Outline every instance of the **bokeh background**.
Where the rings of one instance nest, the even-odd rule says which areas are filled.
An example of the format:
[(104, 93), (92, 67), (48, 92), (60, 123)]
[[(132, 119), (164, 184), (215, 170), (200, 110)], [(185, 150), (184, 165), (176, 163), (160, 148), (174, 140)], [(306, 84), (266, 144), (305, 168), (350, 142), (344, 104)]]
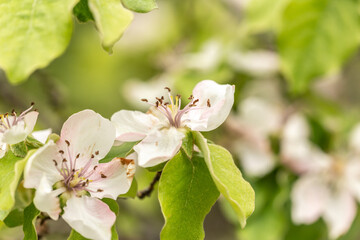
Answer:
[[(281, 7), (270, 16), (262, 13), (261, 8), (271, 8), (270, 4), (259, 7), (259, 0), (181, 0), (158, 0), (159, 9), (145, 14), (135, 14), (134, 20), (110, 55), (102, 49), (99, 36), (92, 23), (80, 24), (74, 18), (75, 26), (71, 42), (65, 53), (45, 68), (37, 71), (24, 83), (14, 86), (8, 82), (4, 73), (0, 71), (0, 112), (9, 112), (13, 109), (24, 110), (33, 102), (41, 114), (36, 129), (50, 128), (58, 133), (63, 123), (71, 114), (87, 108), (92, 109), (108, 118), (115, 112), (121, 109), (147, 110), (148, 105), (140, 101), (141, 98), (153, 99), (164, 94), (165, 86), (187, 98), (198, 81), (206, 79), (236, 85), (235, 102), (230, 118), (218, 130), (205, 135), (213, 141), (229, 149), (233, 154), (235, 162), (256, 191), (256, 208), (245, 229), (241, 229), (230, 210), (221, 197), (205, 220), (206, 240), (226, 240), (329, 239), (328, 228), (321, 218), (309, 225), (293, 223), (291, 215), (292, 204), (291, 195), (293, 186), (299, 175), (281, 161), (281, 134), (288, 115), (298, 111), (305, 116), (310, 130), (309, 141), (327, 154), (345, 151), (350, 132), (360, 119), (360, 67), (360, 55), (358, 51), (352, 51), (342, 68), (318, 79), (301, 93), (292, 91), (280, 68), (275, 27), (282, 22), (277, 16), (281, 11)], [(120, 240), (154, 240), (159, 238), (163, 220), (155, 191), (151, 197), (143, 200), (119, 199), (120, 211), (117, 223)], [(265, 162), (246, 167), (246, 155), (256, 159), (267, 158), (259, 153), (244, 153), (244, 147), (253, 144), (246, 136), (253, 131), (259, 132), (268, 147), (266, 151), (272, 163)], [(49, 223), (49, 234), (42, 239), (66, 239), (71, 229), (61, 221)], [(351, 227), (341, 239), (360, 239), (360, 216), (358, 213)], [(22, 239), (21, 228), (0, 230), (0, 240)], [(147, 187), (154, 175), (138, 168), (136, 175), (140, 189)], [(272, 119), (284, 118), (273, 131), (258, 130), (266, 127)], [(246, 105), (249, 99), (262, 99), (260, 105)]]

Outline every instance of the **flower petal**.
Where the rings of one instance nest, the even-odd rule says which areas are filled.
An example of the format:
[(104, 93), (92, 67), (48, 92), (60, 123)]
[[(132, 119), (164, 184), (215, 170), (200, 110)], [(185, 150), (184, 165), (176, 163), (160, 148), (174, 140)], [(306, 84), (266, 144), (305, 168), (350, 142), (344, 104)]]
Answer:
[(358, 153), (360, 152), (360, 123), (358, 123), (353, 129), (350, 134), (350, 147), (355, 151)]
[[(111, 198), (116, 200), (119, 195), (127, 192), (130, 188), (135, 172), (135, 161), (132, 157), (137, 154), (133, 154), (133, 156), (129, 156), (125, 158), (114, 158), (111, 162), (98, 164), (96, 169), (94, 173), (89, 177), (90, 183), (88, 189), (94, 192), (89, 191), (92, 197), (102, 198), (106, 197)], [(103, 191), (98, 191), (99, 188)]]
[(108, 205), (98, 199), (86, 196), (80, 197), (73, 196), (66, 202), (66, 206), (64, 208), (64, 213), (62, 216), (65, 221), (75, 230), (85, 237), (90, 239), (103, 240), (111, 240), (111, 228), (115, 222), (116, 216), (110, 209)]
[(333, 194), (328, 203), (323, 216), (325, 221), (328, 226), (329, 230), (329, 236), (333, 239), (337, 238), (348, 231), (356, 215), (357, 209), (355, 201), (349, 192), (345, 191), (343, 191)]
[(0, 140), (0, 159), (4, 157), (7, 150), (7, 146), (9, 146), (5, 143), (2, 143)]
[(46, 130), (41, 130), (32, 132), (32, 134), (31, 134), (35, 139), (44, 144), (45, 144), (49, 136), (52, 132), (52, 130), (50, 129), (44, 129)]
[(269, 146), (266, 145), (266, 142), (264, 142), (265, 146), (261, 148), (262, 147), (247, 143), (243, 141), (241, 141), (236, 144), (236, 150), (239, 155), (239, 158), (246, 173), (251, 176), (255, 176), (259, 177), (263, 176), (268, 173), (273, 169), (275, 165), (275, 161), (274, 157), (271, 152)]
[(32, 111), (28, 113), (24, 116), (25, 127), (25, 131), (28, 136), (33, 130), (35, 126), (39, 113), (35, 111)]
[(186, 136), (182, 132), (175, 128), (172, 127), (168, 129), (166, 128), (160, 131), (154, 131), (152, 132), (138, 144), (134, 148), (138, 155), (138, 164), (143, 167), (149, 167), (157, 165), (172, 158), (179, 150), (182, 143), (182, 139)]
[(345, 185), (347, 188), (352, 194), (352, 195), (356, 197), (359, 202), (360, 200), (360, 162), (358, 158), (357, 157), (355, 158), (349, 159), (346, 165), (345, 166), (344, 172), (345, 182), (346, 180)]
[(24, 186), (27, 188), (36, 188), (38, 187), (43, 176), (45, 176), (51, 186), (55, 183), (63, 178), (57, 169), (53, 160), (55, 160), (59, 166), (60, 162), (61, 164), (61, 159), (59, 155), (57, 145), (53, 141), (49, 141), (47, 144), (37, 150), (29, 159), (25, 167), (24, 174)]
[(294, 223), (299, 224), (303, 223), (310, 224), (316, 221), (322, 214), (325, 210), (327, 201), (328, 201), (330, 193), (327, 185), (319, 177), (310, 175), (305, 175), (295, 182), (292, 191), (291, 195), (292, 203), (292, 218)]
[(115, 113), (111, 118), (112, 122), (116, 128), (116, 140), (121, 141), (138, 141), (144, 138), (150, 131), (154, 125), (158, 123), (158, 119), (151, 114), (147, 114), (137, 111), (122, 110)]
[[(198, 103), (197, 103), (195, 108), (187, 113), (185, 113), (182, 119), (189, 128), (196, 131), (210, 131), (216, 128), (222, 124), (225, 120), (229, 114), (231, 109), (234, 102), (234, 95), (235, 87), (227, 84), (225, 85), (221, 85), (211, 80), (204, 80), (197, 84), (194, 89), (193, 92), (194, 99), (199, 99)], [(208, 102), (210, 103), (210, 107), (208, 107)]]
[(47, 176), (43, 175), (37, 188), (34, 199), (34, 203), (37, 209), (38, 209), (42, 212), (46, 212), (53, 220), (57, 220), (61, 211), (60, 202), (58, 196), (62, 193), (66, 191), (66, 189), (65, 188), (61, 188), (54, 190), (53, 191), (52, 187), (48, 181)]
[(4, 132), (1, 139), (0, 139), (3, 143), (12, 144), (16, 144), (25, 140), (27, 136), (28, 135), (26, 131), (25, 132), (24, 122), (19, 122), (18, 124), (13, 126), (9, 129)]
[[(57, 143), (60, 149), (64, 151), (66, 157), (66, 153), (72, 157), (73, 162), (76, 155), (80, 153), (80, 157), (77, 161), (78, 166), (83, 166), (88, 162), (92, 155), (94, 155), (94, 163), (105, 157), (110, 150), (115, 140), (115, 128), (111, 122), (92, 110), (84, 110), (69, 117), (62, 127), (60, 140)], [(70, 143), (69, 149), (70, 153), (68, 151), (66, 141)]]

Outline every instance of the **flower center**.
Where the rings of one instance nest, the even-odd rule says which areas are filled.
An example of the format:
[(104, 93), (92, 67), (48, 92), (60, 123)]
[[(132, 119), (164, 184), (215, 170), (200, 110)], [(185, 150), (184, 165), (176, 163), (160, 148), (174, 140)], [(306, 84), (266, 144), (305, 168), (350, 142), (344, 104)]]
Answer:
[[(83, 167), (77, 168), (77, 160), (81, 157), (79, 152), (75, 157), (71, 155), (70, 146), (70, 142), (67, 140), (65, 140), (67, 153), (66, 155), (64, 150), (59, 150), (59, 155), (60, 153), (62, 159), (60, 164), (54, 159), (53, 161), (56, 168), (63, 178), (63, 180), (61, 181), (68, 191), (71, 192), (77, 193), (81, 191), (94, 192), (94, 190), (88, 189), (89, 184), (98, 180), (92, 180), (88, 179), (96, 172), (98, 165), (91, 167), (96, 154), (97, 156), (99, 153), (99, 151), (95, 151), (95, 155), (93, 153), (91, 156)], [(102, 178), (107, 178), (104, 174), (100, 173)], [(102, 192), (102, 189), (97, 189), (97, 192)]]
[[(192, 110), (198, 109), (202, 108), (197, 106), (199, 99), (195, 99), (192, 95), (188, 98), (190, 101), (182, 110), (181, 107), (181, 96), (176, 94), (175, 99), (171, 94), (171, 90), (168, 86), (164, 88), (168, 91), (168, 95), (170, 102), (165, 102), (164, 99), (164, 95), (159, 98), (157, 96), (155, 104), (149, 104), (157, 108), (168, 120), (170, 125), (177, 128), (183, 127), (182, 124), (183, 123), (182, 118), (185, 113), (187, 113)], [(211, 107), (210, 101), (208, 98), (207, 103), (207, 107)], [(145, 102), (150, 102), (146, 99), (140, 99)]]
[(19, 122), (23, 121), (25, 115), (32, 110), (34, 103), (31, 103), (31, 106), (20, 114), (18, 117), (14, 109), (13, 111), (12, 109), (11, 115), (8, 114), (10, 113), (0, 114), (0, 133), (4, 133), (7, 130), (18, 124)]

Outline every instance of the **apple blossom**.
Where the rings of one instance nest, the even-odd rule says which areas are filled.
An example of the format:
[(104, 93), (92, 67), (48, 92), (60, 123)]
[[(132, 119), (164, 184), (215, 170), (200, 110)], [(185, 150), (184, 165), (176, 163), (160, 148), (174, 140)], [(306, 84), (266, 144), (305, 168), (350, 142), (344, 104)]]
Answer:
[(340, 156), (327, 154), (309, 141), (309, 130), (305, 118), (299, 114), (294, 114), (288, 121), (284, 129), (282, 152), (282, 156), (286, 164), (297, 173), (300, 174), (300, 178), (295, 182), (291, 195), (292, 203), (292, 218), (295, 223), (300, 224), (310, 224), (316, 221), (319, 217), (323, 217), (329, 229), (329, 236), (334, 239), (347, 232), (351, 225), (355, 217), (357, 211), (356, 200), (360, 201), (360, 171), (359, 146), (360, 132), (358, 127), (351, 134), (349, 153), (345, 155), (340, 153)]
[[(163, 96), (156, 101), (152, 106), (147, 113), (136, 111), (121, 110), (113, 115), (111, 119), (116, 128), (116, 140), (126, 142), (137, 141), (142, 140), (133, 148), (138, 155), (138, 162), (141, 167), (149, 167), (157, 165), (172, 158), (178, 151), (182, 144), (182, 140), (185, 136), (185, 132), (190, 129), (194, 131), (210, 131), (216, 128), (224, 122), (228, 115), (232, 107), (234, 100), (234, 86), (228, 85), (222, 85), (210, 80), (205, 80), (198, 83), (195, 87), (192, 94), (189, 98), (190, 102), (181, 110), (181, 98), (178, 94), (175, 98), (170, 94), (171, 90), (167, 87), (170, 102), (166, 102)], [(149, 102), (146, 98), (141, 100)]]
[(11, 114), (6, 113), (0, 115), (0, 159), (4, 156), (9, 146), (10, 145), (19, 143), (25, 140), (26, 138), (33, 130), (38, 117), (38, 112), (32, 111), (33, 107), (33, 103), (29, 108), (24, 111), (18, 116), (14, 110)]
[(116, 158), (106, 163), (99, 163), (107, 154), (113, 145), (115, 138), (115, 129), (111, 122), (100, 115), (90, 110), (85, 110), (71, 116), (64, 124), (61, 131), (60, 139), (55, 143), (51, 140), (32, 155), (27, 162), (24, 173), (24, 187), (29, 188), (36, 188), (34, 204), (40, 211), (45, 212), (56, 221), (63, 209), (62, 217), (70, 226), (86, 238), (107, 240), (111, 238), (111, 228), (117, 218), (107, 205), (98, 198), (108, 198), (117, 199), (118, 195), (125, 193), (129, 190), (133, 177), (135, 169), (134, 155), (127, 157), (130, 159)]

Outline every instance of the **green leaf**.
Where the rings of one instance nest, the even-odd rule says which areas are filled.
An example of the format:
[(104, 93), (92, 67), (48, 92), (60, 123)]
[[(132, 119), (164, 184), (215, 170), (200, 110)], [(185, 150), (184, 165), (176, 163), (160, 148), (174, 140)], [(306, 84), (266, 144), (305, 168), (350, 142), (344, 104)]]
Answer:
[(188, 239), (195, 240), (204, 238), (203, 222), (206, 216), (219, 197), (219, 193), (210, 175), (203, 158), (195, 156), (190, 160), (181, 150), (176, 156), (167, 163), (162, 173), (159, 184), (158, 194), (161, 207), (165, 220), (165, 224), (161, 232), (161, 239), (168, 240)]
[(117, 157), (124, 158), (132, 151), (132, 148), (139, 142), (126, 142), (118, 146), (114, 146), (110, 149), (109, 153), (105, 156), (106, 157), (99, 162), (103, 163), (110, 162), (112, 159)]
[(124, 8), (119, 0), (109, 0), (105, 1), (101, 0), (88, 0), (89, 7), (95, 19), (96, 25), (102, 37), (102, 44), (104, 49), (111, 53), (112, 51), (112, 47), (121, 37), (123, 33), (128, 26), (131, 22), (133, 18), (133, 14), (128, 10)]
[(88, 0), (80, 0), (80, 2), (74, 7), (73, 12), (73, 13), (77, 18), (80, 22), (85, 22), (89, 21), (94, 20), (93, 16), (89, 8), (88, 4)]
[(6, 226), (11, 228), (22, 225), (24, 222), (24, 211), (22, 209), (16, 208), (12, 210), (4, 220), (4, 222), (6, 225)]
[(122, 0), (122, 2), (126, 8), (127, 8), (133, 11), (141, 13), (144, 13), (152, 11), (154, 9), (158, 8), (158, 7), (155, 0)]
[(229, 202), (236, 213), (241, 226), (245, 227), (247, 218), (253, 213), (255, 206), (255, 194), (253, 189), (249, 183), (244, 180), (240, 171), (235, 164), (231, 155), (227, 150), (220, 146), (208, 144), (205, 138), (198, 132), (193, 132), (197, 146), (198, 146), (204, 155), (205, 161), (212, 177), (218, 189)]
[(246, 17), (244, 22), (244, 26), (248, 32), (252, 33), (256, 33), (264, 31), (273, 30), (275, 31), (279, 29), (281, 22), (281, 17), (284, 10), (290, 0), (275, 0), (271, 1), (267, 0), (252, 0), (246, 8)]
[(133, 178), (133, 180), (129, 190), (127, 193), (119, 195), (118, 197), (123, 198), (135, 198), (137, 195), (138, 186), (137, 182), (135, 178)]
[(32, 149), (36, 149), (42, 147), (44, 144), (39, 141), (33, 137), (32, 136), (28, 136), (25, 141), (25, 144)]
[(24, 226), (23, 224), (24, 239), (29, 240), (36, 240), (38, 239), (36, 230), (35, 226), (36, 218), (40, 213), (39, 209), (38, 211), (32, 202), (29, 206), (24, 209)]
[(36, 69), (45, 67), (55, 58), (62, 54), (70, 40), (72, 32), (72, 18), (71, 10), (78, 0), (53, 0), (49, 1), (27, 0), (2, 0), (0, 4), (0, 65), (6, 73), (11, 83), (18, 83), (24, 80)]
[(21, 176), (26, 163), (28, 159), (36, 150), (30, 150), (25, 158), (21, 158), (17, 157), (9, 150), (6, 155), (0, 160), (0, 176), (3, 178), (0, 182), (0, 219), (2, 222), (11, 210), (14, 205), (15, 201), (15, 192), (18, 185), (19, 180)]
[(357, 10), (357, 0), (351, 0), (341, 1), (337, 0), (303, 0), (299, 1), (291, 1), (287, 8), (285, 9), (282, 20), (283, 24), (280, 31), (278, 42), (283, 72), (290, 82), (292, 90), (296, 92), (302, 92), (307, 89), (309, 82), (315, 78), (320, 77), (338, 70), (344, 62), (355, 50), (358, 46), (359, 42), (359, 16)]
[(10, 145), (10, 148), (13, 153), (16, 157), (24, 158), (26, 156), (28, 149), (25, 143), (26, 142), (21, 142), (19, 143)]
[(182, 143), (182, 148), (185, 153), (187, 156), (187, 157), (191, 159), (192, 158), (194, 143), (194, 138), (191, 131), (187, 131), (186, 134), (185, 138), (183, 138)]

